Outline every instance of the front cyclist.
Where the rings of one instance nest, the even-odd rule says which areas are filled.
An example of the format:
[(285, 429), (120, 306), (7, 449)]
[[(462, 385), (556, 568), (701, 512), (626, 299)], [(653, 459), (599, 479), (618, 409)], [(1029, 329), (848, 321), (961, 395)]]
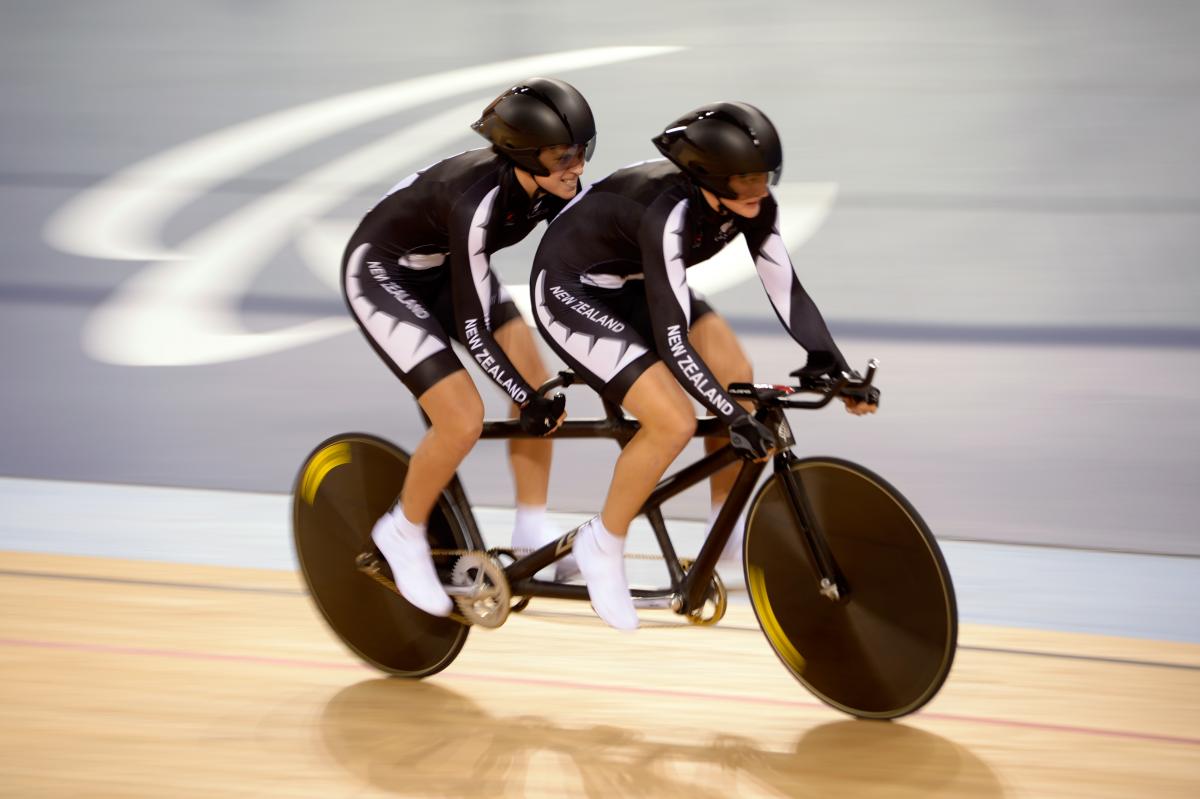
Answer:
[[(578, 191), (579, 179), (595, 144), (595, 125), (589, 105), (575, 88), (557, 79), (533, 78), (502, 93), (472, 126), (493, 145), (448, 158), (400, 181), (364, 218), (345, 249), (343, 287), (347, 304), (371, 346), (417, 399), (431, 426), (413, 453), (398, 503), (375, 524), (371, 537), (388, 562), (400, 592), (410, 603), (430, 614), (448, 616), (453, 606), (436, 575), (425, 527), (438, 497), (481, 434), (484, 408), (476, 387), (451, 348), (451, 337), (463, 344), (476, 364), (509, 396), (524, 431), (543, 436), (557, 427), (564, 416), (562, 400), (539, 397), (531, 387), (548, 379), (533, 338), (511, 298), (490, 269), (489, 255), (522, 240), (540, 221), (552, 218)], [(509, 443), (518, 505), (513, 548), (537, 548), (559, 534), (545, 527), (544, 519), (551, 454), (550, 441), (529, 439)], [(559, 576), (566, 577), (573, 565), (560, 563)]]
[[(719, 103), (701, 107), (677, 120), (652, 141), (668, 160), (656, 160), (621, 169), (585, 190), (550, 226), (538, 249), (530, 284), (538, 330), (565, 362), (604, 397), (623, 406), (639, 420), (641, 428), (620, 454), (602, 512), (579, 531), (572, 546), (595, 610), (610, 626), (631, 631), (639, 624), (624, 572), (623, 551), (628, 528), (661, 476), (695, 433), (696, 419), (684, 388), (728, 424), (733, 447), (744, 457), (762, 461), (773, 452), (775, 437), (724, 391), (730, 382), (752, 380), (751, 367), (730, 327), (688, 287), (685, 268), (709, 259), (740, 233), (746, 241), (773, 308), (793, 338), (808, 352), (807, 371), (849, 371), (819, 312), (798, 281), (779, 233), (778, 207), (767, 186), (776, 183), (782, 167), (781, 145), (775, 127), (757, 108), (743, 103)], [(712, 478), (713, 517), (729, 493), (737, 471), (732, 465)], [(847, 409), (854, 414), (872, 413), (876, 406), (847, 400)], [(710, 452), (725, 442), (717, 439), (704, 442)]]

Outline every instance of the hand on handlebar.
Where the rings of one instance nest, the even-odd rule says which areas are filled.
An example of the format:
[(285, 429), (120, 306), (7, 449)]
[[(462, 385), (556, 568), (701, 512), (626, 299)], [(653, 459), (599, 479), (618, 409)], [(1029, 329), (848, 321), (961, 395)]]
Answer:
[[(845, 405), (847, 412), (859, 416), (873, 413), (877, 411), (881, 396), (880, 389), (868, 384), (866, 385), (844, 387), (841, 392), (841, 398)], [(851, 378), (857, 382), (863, 381), (860, 376), (855, 372)]]
[(864, 376), (855, 371), (844, 371), (834, 368), (827, 368), (827, 364), (819, 363), (814, 367), (810, 364), (791, 372), (791, 376), (797, 378), (798, 385), (795, 390), (825, 395), (824, 399), (811, 402), (787, 399), (780, 402), (786, 408), (817, 408), (822, 407), (836, 397), (841, 398), (848, 412), (858, 416), (876, 412), (880, 401), (880, 390), (872, 384), (879, 363), (872, 358)]
[(872, 403), (868, 400), (850, 396), (842, 396), (841, 398), (845, 405), (847, 412), (858, 416), (875, 413), (878, 408), (877, 403)]
[(772, 430), (761, 423), (748, 414), (730, 423), (729, 429), (731, 444), (738, 455), (745, 459), (760, 462), (764, 461), (771, 457), (778, 449), (778, 442)]
[[(730, 396), (749, 399), (757, 405), (772, 405), (777, 408), (823, 408), (835, 399), (840, 397), (848, 412), (858, 416), (874, 414), (880, 404), (880, 390), (873, 385), (878, 361), (872, 359), (866, 367), (865, 377), (857, 372), (838, 371), (814, 373), (803, 368), (790, 373), (798, 381), (795, 386), (748, 383), (730, 383)], [(801, 399), (796, 397), (803, 394), (821, 395), (819, 399)]]
[(566, 416), (565, 409), (566, 397), (562, 394), (555, 394), (548, 397), (536, 393), (520, 410), (519, 425), (525, 433), (538, 436), (546, 436), (558, 429)]

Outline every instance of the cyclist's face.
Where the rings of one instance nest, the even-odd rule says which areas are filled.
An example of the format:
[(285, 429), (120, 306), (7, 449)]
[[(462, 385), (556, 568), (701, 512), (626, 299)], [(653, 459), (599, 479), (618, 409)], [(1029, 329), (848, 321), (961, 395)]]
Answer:
[(551, 174), (544, 176), (535, 176), (534, 180), (540, 188), (563, 199), (572, 199), (578, 191), (580, 177), (584, 171), (586, 152), (586, 147), (579, 145), (564, 146), (559, 145), (541, 149), (538, 156), (540, 162)]
[(754, 173), (742, 175), (736, 175), (729, 178), (729, 187), (738, 194), (736, 199), (721, 199), (721, 203), (730, 211), (742, 217), (753, 218), (757, 216), (761, 209), (761, 202), (769, 193), (769, 173)]

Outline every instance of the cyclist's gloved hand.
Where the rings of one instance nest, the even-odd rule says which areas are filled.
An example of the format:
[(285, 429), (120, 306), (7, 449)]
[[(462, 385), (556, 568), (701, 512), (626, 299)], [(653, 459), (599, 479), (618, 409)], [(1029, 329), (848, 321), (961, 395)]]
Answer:
[(525, 405), (521, 407), (519, 421), (520, 427), (525, 433), (538, 436), (543, 436), (556, 428), (565, 410), (565, 395), (560, 393), (549, 397), (534, 395)]
[(767, 427), (747, 413), (730, 424), (729, 428), (731, 444), (736, 452), (742, 457), (749, 460), (760, 460), (768, 456), (771, 450), (778, 446), (778, 442), (773, 432)]
[(881, 395), (880, 390), (873, 385), (866, 388), (843, 390), (842, 398), (849, 411), (858, 415), (869, 413), (874, 413), (879, 404)]

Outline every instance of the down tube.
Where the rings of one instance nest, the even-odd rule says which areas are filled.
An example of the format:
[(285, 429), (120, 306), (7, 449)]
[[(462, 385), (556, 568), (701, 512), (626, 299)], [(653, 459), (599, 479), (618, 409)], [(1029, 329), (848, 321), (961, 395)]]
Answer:
[(728, 540), (738, 516), (746, 505), (767, 463), (745, 460), (743, 465), (708, 537), (703, 544), (695, 562), (685, 578), (685, 612), (702, 605), (722, 549)]

